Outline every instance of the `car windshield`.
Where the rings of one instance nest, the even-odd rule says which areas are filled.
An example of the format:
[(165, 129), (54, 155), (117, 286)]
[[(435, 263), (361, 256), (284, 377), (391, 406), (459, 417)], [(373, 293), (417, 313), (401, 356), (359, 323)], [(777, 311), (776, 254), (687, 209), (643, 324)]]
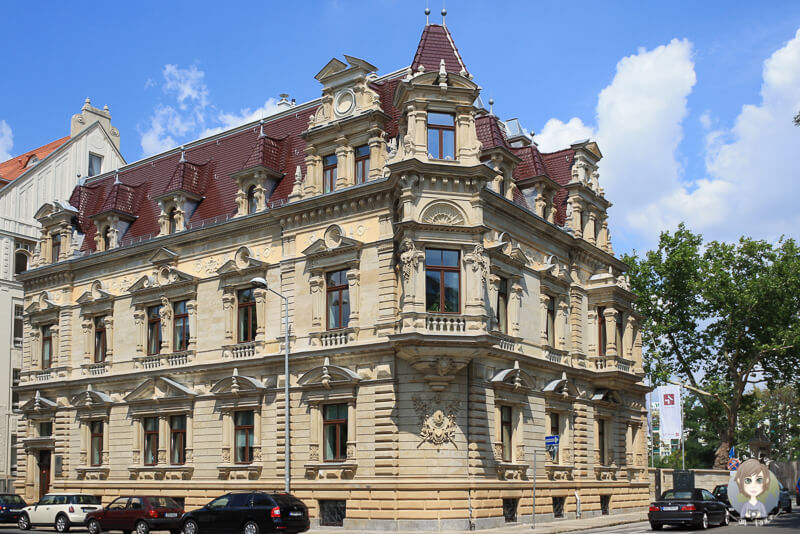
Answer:
[(73, 504), (86, 505), (99, 505), (101, 502), (101, 498), (96, 496), (88, 495), (75, 495), (70, 497)]
[(8, 504), (25, 504), (23, 500), (20, 496), (16, 495), (8, 495), (6, 496), (0, 497), (0, 502), (2, 502)]
[(677, 491), (669, 490), (671, 491), (664, 492), (662, 496), (662, 500), (692, 500), (693, 496), (691, 491)]
[(716, 489), (715, 494), (719, 495), (720, 496), (726, 496), (727, 494), (727, 487), (723, 486)]
[(148, 500), (153, 508), (166, 508), (177, 509), (181, 507), (171, 498), (167, 497), (148, 497)]

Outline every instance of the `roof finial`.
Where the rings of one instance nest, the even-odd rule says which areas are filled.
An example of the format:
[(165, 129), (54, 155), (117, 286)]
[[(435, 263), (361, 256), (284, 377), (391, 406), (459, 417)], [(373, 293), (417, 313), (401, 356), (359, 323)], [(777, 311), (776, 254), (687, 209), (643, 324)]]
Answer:
[(182, 144), (180, 148), (181, 152), (181, 156), (179, 162), (180, 163), (184, 163), (186, 162), (185, 153), (185, 146), (183, 145)]
[(490, 109), (490, 115), (494, 115), (493, 110), (494, 99), (492, 98), (489, 99)]
[(431, 12), (431, 11), (427, 6), (425, 10), (426, 20), (426, 26), (430, 24), (429, 21), (429, 16)]
[(264, 132), (264, 119), (261, 119), (260, 122), (260, 132), (259, 137), (266, 137), (265, 133)]
[(441, 10), (442, 20), (442, 26), (446, 26), (445, 18), (447, 14), (447, 12), (446, 8), (443, 7), (442, 12)]
[(116, 185), (121, 184), (121, 183), (119, 179), (119, 169), (116, 169), (115, 172), (115, 178), (114, 185)]

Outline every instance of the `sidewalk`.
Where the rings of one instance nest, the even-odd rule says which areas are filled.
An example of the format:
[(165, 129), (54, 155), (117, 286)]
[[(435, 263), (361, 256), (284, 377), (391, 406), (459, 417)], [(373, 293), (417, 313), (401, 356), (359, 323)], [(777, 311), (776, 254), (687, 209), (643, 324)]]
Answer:
[[(498, 528), (469, 531), (435, 531), (447, 534), (473, 534), (477, 533), (494, 534), (520, 534), (530, 532), (537, 534), (552, 534), (570, 532), (607, 527), (623, 524), (647, 521), (647, 511), (638, 512), (624, 513), (580, 519), (561, 520), (544, 523), (537, 522), (535, 530), (531, 528), (531, 523), (518, 523)], [(365, 531), (343, 530), (336, 527), (319, 527), (310, 529), (307, 534), (364, 534)], [(390, 531), (395, 534), (418, 534), (418, 531)]]

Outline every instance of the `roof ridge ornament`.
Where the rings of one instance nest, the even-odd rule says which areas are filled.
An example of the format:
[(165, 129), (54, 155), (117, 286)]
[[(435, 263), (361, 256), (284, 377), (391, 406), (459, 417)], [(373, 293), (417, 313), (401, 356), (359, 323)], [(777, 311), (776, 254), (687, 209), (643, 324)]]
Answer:
[(179, 162), (180, 163), (184, 163), (187, 161), (185, 155), (185, 145), (181, 145), (180, 149), (181, 151), (181, 156)]
[[(441, 12), (442, 18), (442, 26), (446, 27), (446, 23), (445, 20), (447, 13), (447, 11), (445, 7), (444, 6)], [(443, 3), (444, 5), (444, 2)]]
[(426, 26), (429, 25), (430, 25), (429, 18), (431, 11), (427, 6), (425, 10), (426, 20)]
[(264, 119), (261, 119), (260, 122), (260, 131), (259, 138), (263, 138), (267, 136), (266, 135), (264, 131)]

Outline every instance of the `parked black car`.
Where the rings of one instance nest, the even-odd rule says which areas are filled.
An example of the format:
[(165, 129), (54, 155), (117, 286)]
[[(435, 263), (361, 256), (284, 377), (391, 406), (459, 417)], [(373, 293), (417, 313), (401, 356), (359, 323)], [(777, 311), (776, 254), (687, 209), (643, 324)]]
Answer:
[(728, 485), (717, 485), (712, 492), (715, 498), (716, 498), (725, 504), (731, 516), (738, 518), (739, 517), (739, 513), (737, 509), (731, 505), (728, 496)]
[(307, 507), (302, 501), (289, 494), (270, 494), (262, 492), (235, 492), (218, 497), (200, 509), (185, 513), (182, 518), (182, 527), (184, 534), (219, 534), (238, 531), (244, 534), (264, 534), (278, 532), (290, 534), (304, 532), (310, 528), (310, 524)]
[(770, 515), (775, 515), (781, 510), (787, 513), (792, 513), (792, 505), (791, 496), (788, 490), (781, 484), (783, 483), (778, 482), (779, 488), (779, 494), (778, 505), (770, 511)]
[(669, 490), (663, 493), (660, 499), (652, 503), (649, 508), (648, 519), (653, 530), (661, 530), (664, 525), (672, 525), (693, 526), (705, 529), (711, 524), (728, 525), (729, 517), (726, 504), (716, 499), (712, 493), (704, 489), (695, 488), (691, 490)]
[(28, 505), (25, 502), (19, 495), (13, 494), (0, 494), (0, 523), (17, 523), (20, 511)]

